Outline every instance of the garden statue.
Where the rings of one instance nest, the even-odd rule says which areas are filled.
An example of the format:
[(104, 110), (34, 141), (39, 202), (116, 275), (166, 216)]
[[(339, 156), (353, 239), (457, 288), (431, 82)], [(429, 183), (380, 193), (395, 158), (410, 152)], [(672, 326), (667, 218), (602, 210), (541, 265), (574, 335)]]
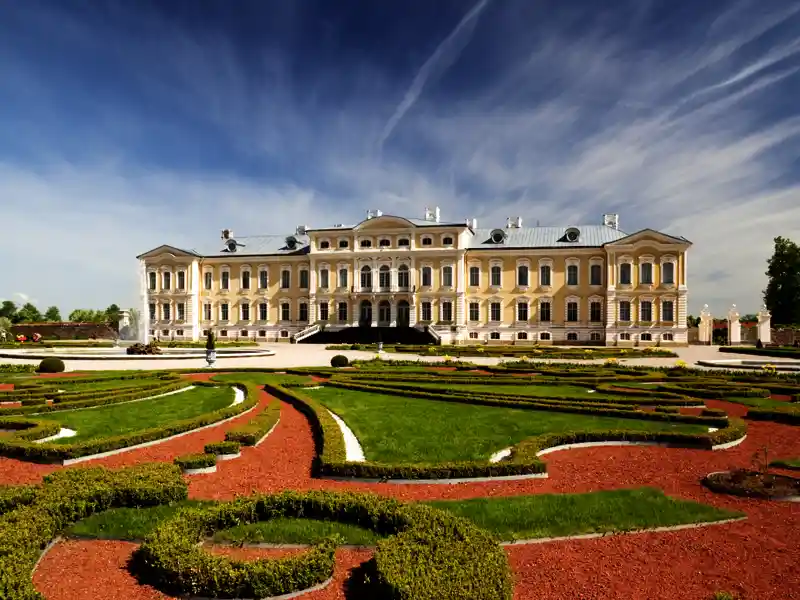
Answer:
[(206, 347), (206, 359), (209, 367), (211, 367), (215, 364), (216, 360), (216, 354), (214, 334), (210, 330), (207, 336)]

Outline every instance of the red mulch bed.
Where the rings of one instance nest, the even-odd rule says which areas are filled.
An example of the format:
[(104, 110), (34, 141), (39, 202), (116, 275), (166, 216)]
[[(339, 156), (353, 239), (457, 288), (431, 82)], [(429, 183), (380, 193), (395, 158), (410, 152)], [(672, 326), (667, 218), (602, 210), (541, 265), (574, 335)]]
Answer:
[(427, 370), (434, 371), (444, 371), (448, 372), (457, 370), (457, 368), (455, 367), (435, 366), (437, 367), (428, 367)]
[(790, 402), (792, 401), (792, 397), (791, 395), (779, 394), (772, 394), (770, 397), (771, 400), (782, 401)]
[(13, 391), (14, 387), (14, 384), (8, 383), (0, 383), (0, 391)]

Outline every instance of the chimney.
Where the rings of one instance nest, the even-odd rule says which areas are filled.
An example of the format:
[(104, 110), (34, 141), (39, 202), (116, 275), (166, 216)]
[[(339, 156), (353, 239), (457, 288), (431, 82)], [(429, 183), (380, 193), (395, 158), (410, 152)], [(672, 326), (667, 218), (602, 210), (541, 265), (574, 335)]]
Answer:
[(223, 229), (221, 233), (221, 239), (226, 240), (231, 239), (233, 236), (233, 231), (229, 229)]
[(478, 223), (476, 218), (473, 218), (472, 221), (472, 229), (475, 230), (477, 229), (477, 225)]
[(434, 210), (434, 221), (437, 223), (441, 222), (440, 221), (440, 209), (437, 205)]
[(427, 221), (431, 221), (432, 219), (432, 213), (428, 207), (425, 207), (424, 220)]
[(368, 209), (367, 212), (367, 220), (372, 219), (374, 215), (373, 216), (373, 211), (370, 209)]
[(614, 229), (619, 230), (619, 214), (603, 214), (603, 222), (604, 226)]
[(506, 228), (511, 228), (512, 224), (512, 220), (510, 216), (509, 218), (508, 216), (506, 224)]
[(382, 210), (378, 209), (377, 208), (374, 212), (374, 216), (376, 217), (380, 217), (383, 215)]
[(520, 216), (516, 217), (515, 227), (517, 228), (521, 228), (522, 226), (522, 218), (523, 217)]
[(298, 225), (296, 229), (296, 235), (305, 235), (307, 230), (307, 226), (305, 225)]

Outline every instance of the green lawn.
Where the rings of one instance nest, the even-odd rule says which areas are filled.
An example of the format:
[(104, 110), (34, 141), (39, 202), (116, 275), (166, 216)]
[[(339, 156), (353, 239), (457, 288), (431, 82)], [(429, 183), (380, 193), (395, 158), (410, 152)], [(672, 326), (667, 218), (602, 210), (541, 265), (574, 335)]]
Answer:
[(700, 425), (597, 416), (560, 412), (491, 407), (353, 391), (330, 387), (303, 391), (315, 398), (343, 419), (358, 438), (368, 460), (390, 463), (434, 463), (454, 461), (486, 460), (495, 452), (533, 436), (553, 432), (590, 431), (620, 429), (647, 431), (678, 431), (692, 433), (705, 433), (708, 429)]
[(283, 383), (304, 384), (312, 383), (313, 379), (309, 376), (299, 375), (251, 372), (243, 372), (241, 373), (232, 373), (219, 375), (215, 375), (212, 379), (214, 381), (226, 382), (230, 383), (234, 382), (249, 383), (261, 385), (268, 383), (275, 385), (279, 385)]
[(48, 413), (45, 418), (58, 422), (62, 427), (72, 429), (78, 432), (76, 436), (57, 440), (53, 443), (69, 444), (93, 438), (116, 436), (161, 426), (173, 422), (191, 418), (223, 408), (232, 404), (234, 397), (234, 393), (231, 387), (197, 387), (191, 390), (157, 398), (88, 409)]
[(121, 380), (112, 378), (108, 381), (84, 382), (77, 380), (73, 381), (63, 380), (58, 382), (57, 386), (67, 392), (78, 392), (108, 390), (129, 390), (158, 383), (164, 386), (172, 382), (160, 380), (156, 378)]
[[(441, 392), (445, 386), (447, 390), (463, 392), (475, 392), (476, 394), (497, 393), (509, 395), (549, 398), (579, 398), (588, 401), (606, 400), (611, 401), (619, 399), (619, 395), (590, 391), (594, 388), (574, 385), (512, 384), (466, 384), (418, 383), (414, 382), (414, 388), (429, 389)], [(381, 382), (381, 385), (392, 386), (390, 382)]]
[[(428, 504), (469, 519), (504, 541), (594, 533), (624, 531), (727, 519), (743, 515), (697, 503), (670, 498), (652, 487), (578, 494), (549, 494), (475, 499), (463, 501), (435, 501)], [(346, 544), (373, 545), (380, 536), (374, 532), (351, 524), (309, 519), (280, 518), (217, 532), (213, 539), (220, 542), (245, 543), (313, 543), (334, 533), (341, 535)], [(188, 501), (173, 505), (140, 509), (120, 508), (99, 513), (75, 524), (67, 531), (68, 535), (93, 538), (141, 540), (159, 523), (175, 514), (181, 507), (201, 505), (203, 502)]]
[(800, 458), (790, 458), (786, 459), (781, 459), (770, 462), (770, 466), (786, 469), (795, 470), (800, 470)]

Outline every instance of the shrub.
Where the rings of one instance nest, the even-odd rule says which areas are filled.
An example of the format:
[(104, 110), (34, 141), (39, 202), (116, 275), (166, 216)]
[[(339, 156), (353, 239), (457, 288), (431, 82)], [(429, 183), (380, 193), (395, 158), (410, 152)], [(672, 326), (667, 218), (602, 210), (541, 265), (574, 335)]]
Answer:
[(331, 358), (331, 366), (337, 368), (346, 367), (349, 365), (349, 361), (347, 357), (343, 355), (336, 355)]
[(214, 335), (210, 330), (207, 335), (206, 344), (205, 346), (207, 351), (214, 351), (216, 348), (215, 340)]
[(3, 364), (0, 364), (0, 373), (30, 373), (35, 372), (37, 366), (26, 364), (14, 364), (7, 363)]
[(203, 451), (207, 454), (220, 455), (232, 455), (240, 453), (240, 443), (236, 441), (224, 441), (220, 442), (217, 442), (206, 444)]
[(234, 441), (246, 446), (254, 446), (260, 442), (271, 430), (279, 420), (281, 408), (280, 402), (272, 400), (264, 410), (246, 424), (227, 431), (225, 435), (225, 441)]
[(700, 413), (701, 416), (712, 417), (727, 417), (727, 412), (721, 409), (707, 408), (703, 408)]
[(755, 345), (755, 346), (757, 349), (761, 349), (763, 348), (763, 344), (759, 337)]
[(351, 351), (352, 350), (361, 350), (361, 345), (356, 343), (355, 343), (350, 346)]
[(147, 344), (137, 343), (133, 344), (127, 348), (126, 353), (129, 355), (158, 355), (162, 354), (162, 350), (155, 341), (152, 341)]
[(198, 453), (180, 456), (174, 459), (174, 463), (185, 470), (205, 468), (215, 466), (217, 461), (215, 454), (209, 453)]
[(64, 362), (60, 358), (52, 357), (48, 357), (41, 361), (38, 367), (37, 372), (42, 373), (60, 373), (64, 372), (65, 368)]

